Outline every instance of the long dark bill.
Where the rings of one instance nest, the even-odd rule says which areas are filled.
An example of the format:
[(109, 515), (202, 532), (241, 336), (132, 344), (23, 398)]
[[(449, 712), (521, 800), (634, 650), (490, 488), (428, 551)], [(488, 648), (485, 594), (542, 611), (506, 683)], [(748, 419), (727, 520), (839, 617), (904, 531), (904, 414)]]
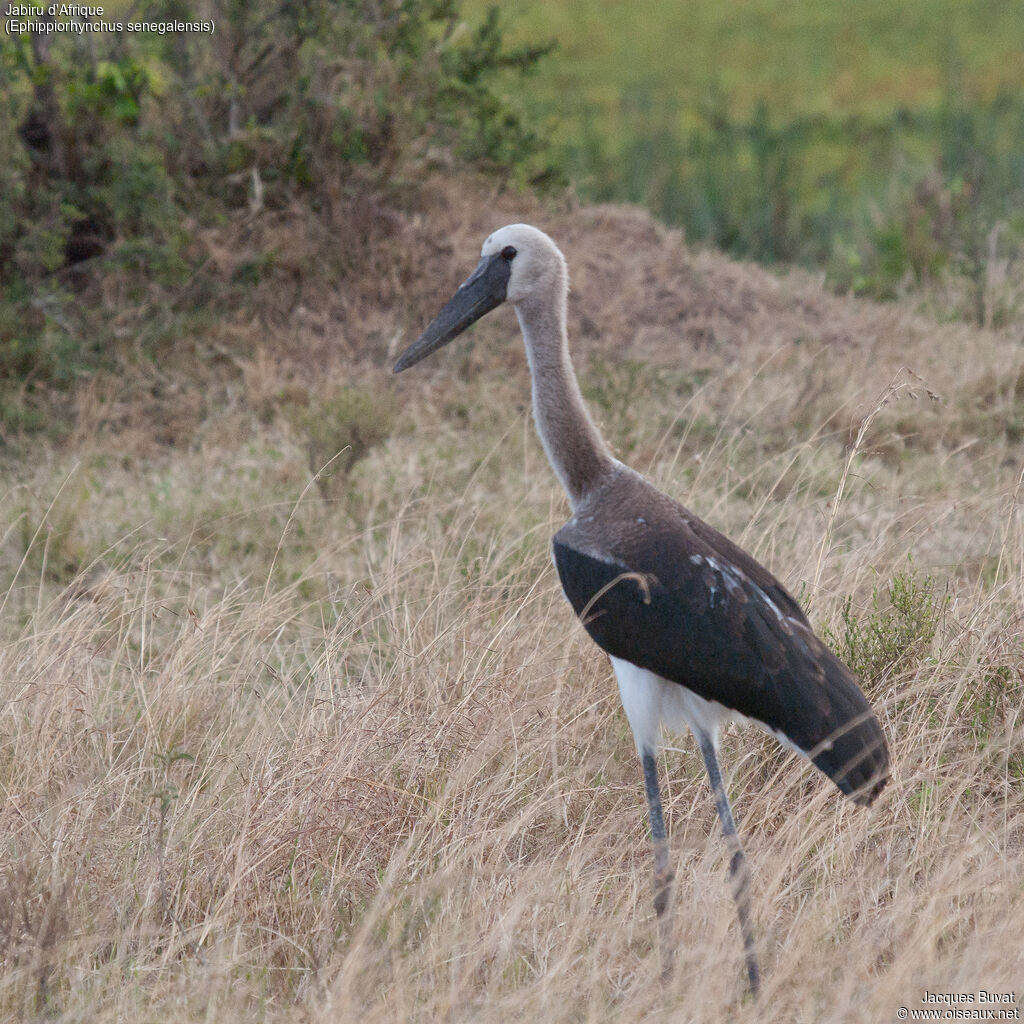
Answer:
[(397, 361), (393, 368), (394, 373), (401, 372), (450, 342), (474, 323), (505, 300), (512, 263), (498, 254), (482, 259), (473, 273), (460, 287), (422, 334)]

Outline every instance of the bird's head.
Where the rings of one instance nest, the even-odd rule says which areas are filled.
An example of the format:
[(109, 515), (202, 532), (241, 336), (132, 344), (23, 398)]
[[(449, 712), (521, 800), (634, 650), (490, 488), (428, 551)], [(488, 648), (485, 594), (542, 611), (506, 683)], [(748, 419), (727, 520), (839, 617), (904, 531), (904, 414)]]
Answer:
[(491, 310), (507, 300), (518, 307), (536, 298), (554, 303), (563, 297), (567, 286), (567, 272), (564, 258), (554, 242), (542, 231), (527, 224), (512, 224), (501, 228), (490, 235), (483, 245), (479, 264), (421, 335), (395, 363), (394, 372), (398, 374), (451, 341)]

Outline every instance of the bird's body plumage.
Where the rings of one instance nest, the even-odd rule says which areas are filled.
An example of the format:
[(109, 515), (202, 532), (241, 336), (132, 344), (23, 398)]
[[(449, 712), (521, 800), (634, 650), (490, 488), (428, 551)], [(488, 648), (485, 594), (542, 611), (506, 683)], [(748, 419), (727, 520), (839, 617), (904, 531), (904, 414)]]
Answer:
[(692, 729), (705, 764), (730, 856), (730, 873), (738, 911), (751, 990), (758, 991), (759, 971), (751, 921), (748, 872), (717, 759), (720, 727), (729, 720), (751, 720), (808, 758), (856, 802), (869, 804), (885, 786), (889, 753), (879, 724), (850, 672), (815, 635), (799, 605), (771, 573), (731, 541), (613, 457), (584, 405), (569, 355), (566, 329), (567, 269), (563, 255), (545, 233), (521, 223), (499, 229), (485, 241), (477, 269), (394, 366), (398, 373), (451, 341), (474, 321), (505, 300), (515, 305), (531, 373), (535, 422), (546, 453), (569, 498), (573, 515), (553, 538), (553, 556), (565, 594), (590, 636), (610, 656), (641, 761), (655, 857), (655, 907), (662, 922), (663, 956), (670, 963), (665, 923), (672, 878), (656, 765), (661, 726)]
[(554, 559), (566, 596), (595, 642), (609, 654), (690, 691), (737, 717), (755, 722), (810, 759), (857, 802), (871, 802), (886, 767), (885, 740), (851, 673), (815, 635), (798, 604), (768, 570), (713, 528), (621, 464), (579, 504), (570, 520), (553, 538)]

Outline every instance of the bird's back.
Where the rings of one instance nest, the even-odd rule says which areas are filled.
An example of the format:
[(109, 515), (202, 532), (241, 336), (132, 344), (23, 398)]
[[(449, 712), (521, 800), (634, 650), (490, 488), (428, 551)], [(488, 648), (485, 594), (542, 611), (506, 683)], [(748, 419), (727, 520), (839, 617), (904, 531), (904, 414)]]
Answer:
[(884, 785), (888, 774), (888, 749), (879, 725), (851, 673), (815, 635), (798, 604), (774, 576), (747, 553), (627, 467), (620, 467), (578, 505), (572, 518), (554, 537), (554, 557), (565, 593), (593, 639), (610, 654), (651, 671), (760, 724), (802, 752), (857, 802), (870, 803)]

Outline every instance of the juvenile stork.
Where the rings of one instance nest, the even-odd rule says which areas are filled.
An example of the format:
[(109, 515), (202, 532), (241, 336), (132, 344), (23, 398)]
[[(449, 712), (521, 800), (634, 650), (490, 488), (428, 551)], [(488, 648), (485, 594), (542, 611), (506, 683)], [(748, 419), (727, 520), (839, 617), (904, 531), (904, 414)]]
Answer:
[(584, 406), (568, 350), (566, 323), (568, 275), (564, 257), (549, 237), (533, 226), (514, 224), (494, 232), (483, 244), (481, 263), (393, 368), (400, 373), (443, 346), (504, 301), (513, 303), (522, 332), (531, 374), (534, 418), (544, 449), (569, 498), (573, 515), (553, 538), (553, 557), (565, 594), (591, 637), (610, 657), (641, 762), (653, 844), (656, 912), (660, 920), (667, 966), (671, 955), (664, 935), (672, 879), (656, 764), (660, 727), (692, 730), (706, 767), (730, 857), (730, 872), (752, 992), (759, 991), (759, 969), (751, 921), (748, 872), (717, 757), (720, 729), (730, 721), (751, 721), (810, 760), (858, 804), (870, 804), (888, 780), (888, 750), (882, 731), (850, 671), (817, 638), (797, 602), (768, 570), (720, 533), (614, 458)]

